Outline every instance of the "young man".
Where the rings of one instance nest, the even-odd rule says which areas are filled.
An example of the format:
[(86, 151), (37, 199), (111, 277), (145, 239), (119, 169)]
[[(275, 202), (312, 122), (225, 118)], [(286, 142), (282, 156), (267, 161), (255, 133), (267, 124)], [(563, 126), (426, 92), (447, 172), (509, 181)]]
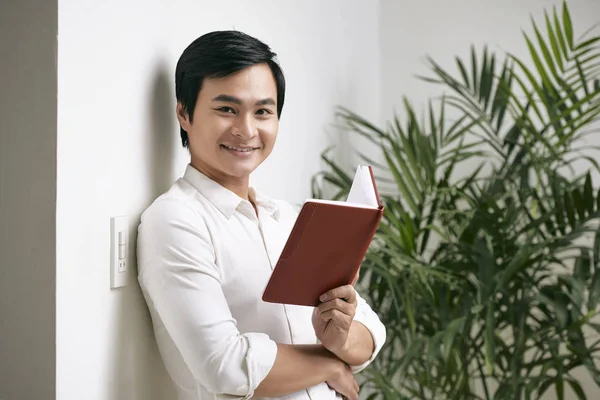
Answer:
[(189, 148), (191, 159), (183, 177), (176, 181), (169, 191), (158, 198), (142, 215), (138, 239), (138, 279), (150, 311), (159, 348), (166, 367), (177, 387), (179, 400), (247, 399), (272, 398), (300, 400), (357, 399), (358, 387), (353, 375), (369, 365), (385, 341), (385, 329), (376, 315), (350, 284), (325, 293), (318, 308), (265, 303), (261, 296), (297, 216), (290, 204), (267, 197), (249, 186), (249, 176), (269, 155), (275, 142), (285, 94), (284, 76), (269, 47), (255, 38), (234, 30), (209, 33), (195, 40), (183, 53), (176, 67), (177, 116), (183, 145)]

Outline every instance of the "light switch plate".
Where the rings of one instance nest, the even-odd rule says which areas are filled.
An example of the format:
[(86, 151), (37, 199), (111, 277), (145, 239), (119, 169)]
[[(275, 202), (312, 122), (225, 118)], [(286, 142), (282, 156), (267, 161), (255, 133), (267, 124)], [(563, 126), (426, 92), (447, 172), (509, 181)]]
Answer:
[[(111, 217), (111, 248), (110, 283), (111, 289), (121, 287), (127, 284), (129, 261), (129, 249), (130, 245), (129, 240), (129, 222), (127, 216)], [(121, 259), (119, 256), (119, 245), (125, 245), (125, 258)]]

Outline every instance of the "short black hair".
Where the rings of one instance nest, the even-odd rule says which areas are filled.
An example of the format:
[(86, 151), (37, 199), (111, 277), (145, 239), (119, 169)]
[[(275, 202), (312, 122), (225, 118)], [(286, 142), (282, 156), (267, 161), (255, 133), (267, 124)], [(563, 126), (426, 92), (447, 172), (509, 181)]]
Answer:
[[(175, 74), (175, 80), (176, 98), (187, 111), (191, 122), (199, 93), (204, 79), (224, 77), (257, 64), (265, 63), (270, 67), (276, 83), (277, 91), (277, 115), (280, 119), (284, 102), (285, 92), (285, 79), (281, 68), (276, 60), (277, 55), (271, 50), (269, 46), (259, 40), (240, 31), (215, 31), (203, 35), (196, 39), (185, 49), (177, 63)], [(183, 147), (188, 147), (189, 141), (187, 132), (180, 126), (180, 133)]]

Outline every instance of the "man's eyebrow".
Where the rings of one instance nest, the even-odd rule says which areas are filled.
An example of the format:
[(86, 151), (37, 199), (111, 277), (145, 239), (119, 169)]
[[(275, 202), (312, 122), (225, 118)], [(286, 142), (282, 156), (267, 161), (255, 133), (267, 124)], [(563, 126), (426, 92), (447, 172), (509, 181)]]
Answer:
[(258, 106), (267, 105), (271, 105), (275, 106), (276, 104), (276, 102), (271, 98), (267, 98), (265, 99), (264, 99), (257, 101), (255, 105)]
[[(223, 94), (221, 94), (212, 99), (212, 101), (232, 103), (239, 105), (240, 105), (244, 104), (242, 100), (234, 96)], [(260, 100), (255, 103), (256, 106), (271, 105), (276, 105), (275, 99), (271, 98), (266, 98), (261, 100)]]
[(229, 95), (223, 94), (221, 94), (212, 99), (212, 101), (225, 102), (241, 105), (243, 101), (236, 97)]

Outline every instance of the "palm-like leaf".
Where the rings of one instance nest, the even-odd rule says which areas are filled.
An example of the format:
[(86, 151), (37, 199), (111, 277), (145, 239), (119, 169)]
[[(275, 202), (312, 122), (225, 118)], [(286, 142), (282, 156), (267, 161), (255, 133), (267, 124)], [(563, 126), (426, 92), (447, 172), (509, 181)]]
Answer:
[[(388, 328), (388, 343), (366, 374), (365, 385), (373, 390), (372, 399), (492, 399), (538, 399), (549, 389), (561, 395), (568, 385), (579, 398), (587, 398), (572, 371), (583, 365), (600, 386), (600, 373), (595, 363), (600, 350), (600, 340), (592, 340), (583, 333), (600, 329), (592, 320), (600, 304), (600, 233), (594, 225), (600, 215), (600, 191), (595, 190), (591, 173), (568, 175), (572, 160), (587, 159), (591, 168), (599, 168), (594, 158), (574, 146), (600, 114), (600, 36), (575, 41), (569, 11), (565, 3), (560, 13), (545, 14), (543, 30), (534, 20), (532, 35), (524, 34), (532, 62), (528, 64), (511, 53), (503, 60), (484, 48), (481, 54), (472, 48), (469, 63), (458, 59), (456, 77), (431, 59), (432, 78), (425, 78), (450, 90), (439, 103), (430, 103), (423, 120), (405, 98), (403, 112), (382, 130), (348, 109), (339, 109), (338, 116), (344, 129), (368, 139), (382, 150), (380, 159), (363, 158), (375, 167), (386, 209), (380, 228), (364, 260), (360, 283)], [(351, 183), (350, 170), (323, 154), (327, 167), (314, 181), (314, 196), (324, 195), (320, 183), (326, 183), (337, 199), (346, 197)], [(467, 161), (473, 170), (468, 176), (457, 177), (457, 171)], [(449, 110), (462, 116), (449, 124)], [(583, 239), (592, 234), (595, 244), (587, 246)]]

